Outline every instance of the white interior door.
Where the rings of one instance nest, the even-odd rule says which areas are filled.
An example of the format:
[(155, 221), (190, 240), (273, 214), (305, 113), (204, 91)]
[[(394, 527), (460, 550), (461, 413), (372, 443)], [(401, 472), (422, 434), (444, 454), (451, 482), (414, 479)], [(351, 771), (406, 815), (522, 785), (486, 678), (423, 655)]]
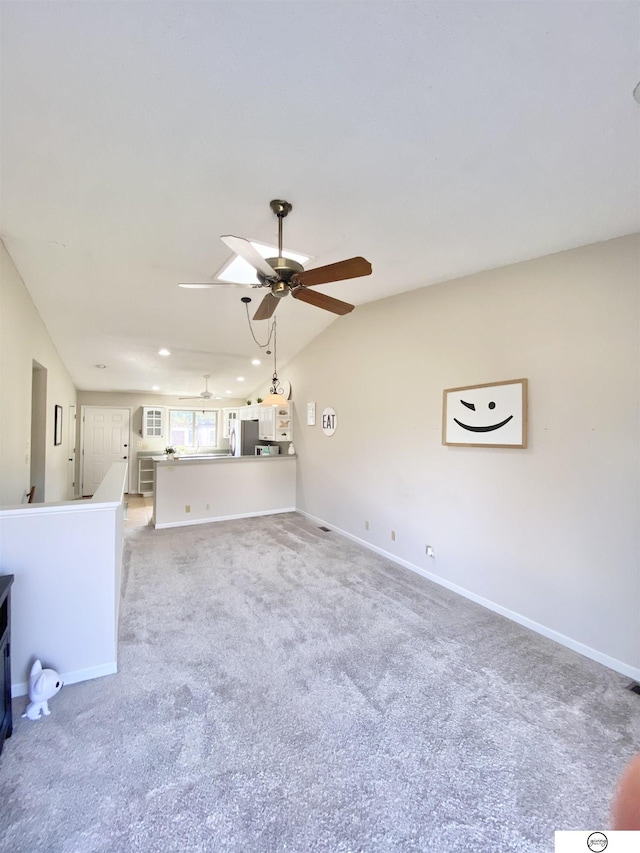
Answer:
[(68, 431), (68, 483), (69, 493), (74, 497), (76, 492), (75, 483), (76, 453), (76, 431), (77, 427), (76, 416), (76, 404), (69, 404)]
[(112, 463), (129, 459), (130, 429), (130, 410), (125, 408), (82, 407), (83, 422), (82, 439), (82, 496), (93, 495)]

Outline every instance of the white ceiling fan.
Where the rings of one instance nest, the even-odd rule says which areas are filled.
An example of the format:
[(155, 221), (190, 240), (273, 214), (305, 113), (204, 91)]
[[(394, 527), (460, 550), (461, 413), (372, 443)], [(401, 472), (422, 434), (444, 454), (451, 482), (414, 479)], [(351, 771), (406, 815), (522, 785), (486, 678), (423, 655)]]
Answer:
[(177, 399), (184, 400), (196, 400), (201, 399), (205, 400), (216, 399), (226, 399), (219, 396), (214, 396), (213, 392), (208, 389), (208, 380), (211, 376), (208, 374), (202, 376), (205, 380), (205, 388), (199, 395), (195, 396), (180, 397)]

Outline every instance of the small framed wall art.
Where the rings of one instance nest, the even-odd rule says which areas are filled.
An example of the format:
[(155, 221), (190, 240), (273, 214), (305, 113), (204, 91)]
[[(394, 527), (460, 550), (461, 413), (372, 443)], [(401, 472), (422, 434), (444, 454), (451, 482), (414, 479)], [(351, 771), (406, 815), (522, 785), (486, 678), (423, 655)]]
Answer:
[(54, 445), (60, 445), (62, 442), (62, 417), (63, 411), (62, 406), (56, 404), (54, 408)]
[(527, 448), (527, 378), (447, 389), (443, 393), (443, 444), (456, 446), (518, 448)]

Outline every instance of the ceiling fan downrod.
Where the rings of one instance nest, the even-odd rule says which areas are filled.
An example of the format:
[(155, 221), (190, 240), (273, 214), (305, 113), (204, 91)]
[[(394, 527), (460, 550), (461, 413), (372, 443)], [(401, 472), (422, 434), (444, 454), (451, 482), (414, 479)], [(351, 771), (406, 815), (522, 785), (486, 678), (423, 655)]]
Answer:
[(278, 257), (265, 259), (278, 277), (275, 282), (258, 271), (257, 275), (262, 286), (269, 286), (272, 297), (281, 298), (288, 295), (291, 290), (290, 283), (294, 275), (303, 271), (302, 265), (292, 259), (283, 257), (283, 220), (292, 209), (292, 204), (286, 201), (275, 199), (270, 202), (270, 207), (278, 219)]
[(292, 204), (286, 201), (274, 199), (270, 202), (270, 206), (275, 215), (278, 217), (278, 256), (282, 258), (283, 230), (283, 226), (282, 221), (292, 209)]

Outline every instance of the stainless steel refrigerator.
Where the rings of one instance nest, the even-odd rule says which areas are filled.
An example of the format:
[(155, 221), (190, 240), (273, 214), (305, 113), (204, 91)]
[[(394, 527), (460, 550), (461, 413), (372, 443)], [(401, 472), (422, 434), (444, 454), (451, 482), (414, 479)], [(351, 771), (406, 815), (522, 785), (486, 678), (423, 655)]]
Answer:
[(259, 420), (236, 420), (230, 422), (229, 448), (231, 456), (255, 455), (255, 447), (259, 441)]

